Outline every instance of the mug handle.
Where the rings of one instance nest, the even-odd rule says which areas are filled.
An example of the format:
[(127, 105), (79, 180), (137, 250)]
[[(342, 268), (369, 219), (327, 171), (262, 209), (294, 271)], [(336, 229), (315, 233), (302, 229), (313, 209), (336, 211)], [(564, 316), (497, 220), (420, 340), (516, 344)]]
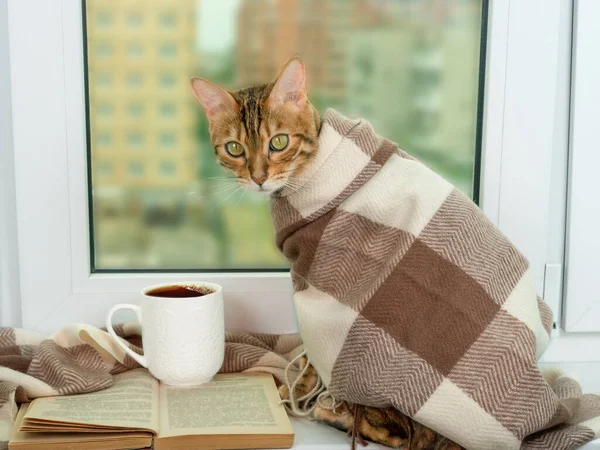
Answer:
[(130, 356), (143, 367), (147, 368), (148, 365), (146, 357), (135, 352), (129, 348), (115, 332), (112, 325), (112, 317), (118, 310), (130, 310), (134, 312), (139, 322), (142, 323), (141, 316), (141, 310), (139, 306), (130, 304), (117, 304), (110, 309), (106, 318), (106, 328), (109, 334), (118, 345)]

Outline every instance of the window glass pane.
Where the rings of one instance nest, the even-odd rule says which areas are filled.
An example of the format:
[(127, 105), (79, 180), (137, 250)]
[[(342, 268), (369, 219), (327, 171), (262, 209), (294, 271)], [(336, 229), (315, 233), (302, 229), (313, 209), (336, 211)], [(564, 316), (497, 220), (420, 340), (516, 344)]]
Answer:
[(189, 88), (190, 76), (202, 76), (230, 90), (272, 80), (291, 55), (300, 54), (306, 63), (310, 99), (321, 113), (330, 106), (349, 116), (369, 119), (379, 133), (394, 141), (472, 196), (479, 92), (479, 50), (481, 46), (481, 0), (225, 0), (217, 2), (190, 0), (147, 0), (140, 2), (86, 0), (87, 44), (87, 72), (89, 77), (90, 147), (92, 166), (93, 253), (95, 270), (268, 269), (288, 267), (274, 245), (267, 199), (236, 189), (217, 163), (209, 138), (206, 119)]

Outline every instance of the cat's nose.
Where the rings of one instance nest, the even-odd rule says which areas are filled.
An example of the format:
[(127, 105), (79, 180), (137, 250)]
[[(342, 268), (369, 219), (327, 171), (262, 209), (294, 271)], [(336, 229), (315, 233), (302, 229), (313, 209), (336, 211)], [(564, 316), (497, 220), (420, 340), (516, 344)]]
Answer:
[(265, 174), (261, 174), (259, 175), (252, 175), (251, 178), (257, 185), (262, 186), (265, 182), (267, 179), (267, 175)]

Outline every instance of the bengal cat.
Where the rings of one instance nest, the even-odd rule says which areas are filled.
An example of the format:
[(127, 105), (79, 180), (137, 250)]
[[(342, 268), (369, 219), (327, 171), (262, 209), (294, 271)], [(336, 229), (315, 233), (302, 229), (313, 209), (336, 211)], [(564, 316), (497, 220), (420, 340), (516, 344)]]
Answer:
[[(319, 150), (318, 141), (321, 120), (319, 114), (307, 98), (304, 64), (298, 56), (289, 61), (275, 81), (230, 92), (225, 90), (202, 78), (191, 79), (192, 87), (209, 120), (209, 132), (218, 161), (223, 167), (231, 172), (238, 183), (250, 190), (272, 194), (286, 186), (294, 189), (303, 172)], [(357, 440), (367, 439), (394, 448), (444, 450), (457, 450), (462, 448), (434, 431), (418, 423), (394, 408), (380, 409), (342, 403), (332, 408), (318, 405), (313, 412), (314, 419), (350, 433)], [(317, 372), (310, 366), (296, 387), (296, 398), (300, 398), (312, 390), (317, 382)], [(280, 393), (284, 399), (289, 395), (286, 386), (282, 386)]]

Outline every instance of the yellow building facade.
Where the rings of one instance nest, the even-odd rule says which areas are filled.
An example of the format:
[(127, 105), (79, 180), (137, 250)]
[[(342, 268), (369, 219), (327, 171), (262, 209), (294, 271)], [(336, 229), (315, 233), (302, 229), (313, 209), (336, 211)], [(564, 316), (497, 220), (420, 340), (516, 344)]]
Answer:
[(193, 133), (197, 107), (189, 91), (189, 79), (197, 65), (196, 40), (196, 14), (197, 0), (87, 0), (86, 5), (87, 48), (89, 95), (89, 112), (93, 184), (95, 195), (114, 188), (137, 189), (184, 189), (196, 180), (196, 151)]

